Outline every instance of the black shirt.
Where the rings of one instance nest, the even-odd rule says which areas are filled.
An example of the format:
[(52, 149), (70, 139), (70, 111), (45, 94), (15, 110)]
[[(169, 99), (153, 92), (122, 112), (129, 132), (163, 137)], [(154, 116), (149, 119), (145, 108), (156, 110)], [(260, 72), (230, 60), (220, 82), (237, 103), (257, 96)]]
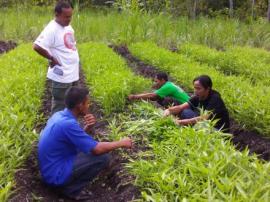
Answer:
[(198, 110), (198, 108), (202, 108), (205, 110), (210, 111), (212, 112), (210, 118), (210, 119), (215, 118), (213, 119), (218, 119), (217, 124), (216, 122), (215, 128), (219, 129), (223, 128), (221, 129), (225, 132), (229, 132), (230, 123), (229, 120), (229, 114), (223, 101), (220, 95), (217, 91), (213, 90), (211, 90), (206, 100), (199, 100), (199, 98), (197, 96), (193, 96), (189, 101), (189, 105), (192, 110)]

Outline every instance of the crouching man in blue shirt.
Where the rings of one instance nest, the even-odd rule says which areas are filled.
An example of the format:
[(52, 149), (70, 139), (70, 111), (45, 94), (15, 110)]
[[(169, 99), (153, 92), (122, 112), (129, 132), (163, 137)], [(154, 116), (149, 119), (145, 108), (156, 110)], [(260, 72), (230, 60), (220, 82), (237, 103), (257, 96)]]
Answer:
[[(41, 175), (44, 182), (48, 185), (55, 188), (68, 197), (77, 200), (84, 199), (87, 197), (80, 194), (81, 190), (103, 169), (109, 164), (109, 155), (106, 153), (118, 148), (131, 148), (132, 142), (130, 138), (125, 138), (119, 141), (111, 142), (98, 142), (86, 133), (95, 123), (94, 115), (88, 114), (89, 104), (88, 89), (76, 87), (72, 87), (66, 92), (65, 99), (66, 108), (62, 111), (56, 113), (48, 120), (47, 124), (40, 137), (38, 148), (38, 158)], [(82, 115), (84, 118), (84, 130), (79, 124), (77, 119)]]

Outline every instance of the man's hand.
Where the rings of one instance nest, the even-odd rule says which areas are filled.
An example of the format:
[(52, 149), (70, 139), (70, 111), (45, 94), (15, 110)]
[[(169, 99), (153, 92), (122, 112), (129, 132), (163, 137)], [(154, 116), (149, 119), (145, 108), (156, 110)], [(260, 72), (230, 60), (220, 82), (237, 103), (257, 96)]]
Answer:
[(132, 94), (128, 96), (128, 98), (130, 101), (133, 100), (137, 99), (137, 96), (136, 95), (132, 95)]
[(123, 148), (131, 148), (132, 146), (132, 140), (129, 138), (125, 138), (121, 140), (120, 141)]
[(84, 122), (83, 120), (84, 125), (84, 129), (86, 132), (90, 130), (96, 122), (96, 121), (95, 117), (91, 114), (88, 114), (84, 116)]
[(179, 120), (181, 119), (177, 119), (174, 121), (176, 125), (180, 125), (184, 126), (189, 124), (189, 120), (187, 119)]
[(60, 66), (61, 66), (61, 65), (55, 57), (51, 56), (51, 60), (50, 58), (49, 63), (50, 68), (52, 68), (57, 65)]
[(164, 109), (163, 116), (165, 117), (170, 115), (171, 114), (169, 110), (170, 109), (166, 109), (165, 111)]

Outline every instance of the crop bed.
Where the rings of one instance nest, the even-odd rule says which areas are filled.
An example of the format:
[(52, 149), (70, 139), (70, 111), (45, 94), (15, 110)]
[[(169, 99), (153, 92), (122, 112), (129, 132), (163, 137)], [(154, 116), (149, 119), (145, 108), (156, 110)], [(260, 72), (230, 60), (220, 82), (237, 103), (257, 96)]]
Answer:
[[(265, 137), (262, 137), (258, 132), (244, 129), (231, 118), (230, 120), (231, 124), (231, 133), (233, 134), (232, 141), (236, 148), (240, 150), (244, 150), (247, 146), (250, 152), (251, 153), (255, 153), (257, 154), (259, 158), (269, 161), (270, 159), (270, 139)], [(127, 47), (128, 46), (123, 45), (121, 46), (115, 46), (113, 47), (115, 51), (127, 60), (127, 62), (133, 71), (142, 76), (153, 79), (155, 77), (156, 73), (160, 71), (158, 67), (147, 64), (137, 58), (131, 54)], [(186, 87), (184, 86), (180, 86), (184, 89), (186, 89)], [(175, 78), (171, 78), (172, 80)]]
[[(214, 131), (207, 120), (198, 124), (193, 128), (176, 126), (171, 117), (163, 118), (161, 109), (154, 106), (150, 103), (144, 102), (129, 103), (126, 95), (150, 90), (151, 80), (160, 69), (169, 72), (173, 81), (178, 83), (187, 90), (191, 91), (191, 86), (187, 80), (179, 83), (181, 77), (176, 76), (179, 61), (178, 54), (164, 51), (151, 44), (146, 46), (139, 50), (140, 44), (132, 47), (133, 56), (125, 46), (112, 46), (116, 53), (105, 44), (92, 42), (79, 45), (82, 70), (81, 68), (79, 85), (89, 87), (92, 104), (89, 111), (97, 117), (97, 123), (92, 132), (99, 140), (116, 140), (129, 135), (134, 141), (134, 147), (130, 150), (124, 150), (120, 149), (111, 153), (112, 159), (109, 169), (103, 171), (95, 181), (84, 190), (92, 196), (91, 201), (130, 201), (135, 199), (139, 201), (156, 201), (205, 200), (212, 201), (216, 200), (229, 201), (268, 201), (270, 193), (269, 189), (270, 163), (259, 159), (269, 160), (270, 143), (256, 131), (247, 130), (232, 121), (234, 136)], [(38, 170), (36, 156), (36, 145), (37, 135), (49, 116), (51, 99), (49, 82), (45, 83), (45, 64), (42, 58), (32, 54), (30, 60), (22, 61), (22, 67), (32, 69), (26, 64), (34, 64), (42, 69), (38, 70), (40, 80), (34, 91), (25, 95), (29, 96), (28, 100), (22, 100), (28, 104), (22, 108), (16, 107), (12, 118), (17, 110), (28, 112), (27, 117), (34, 117), (27, 127), (30, 139), (23, 146), (26, 152), (20, 162), (30, 153), (23, 166), (16, 166), (15, 185), (10, 183), (1, 192), (3, 201), (10, 195), (9, 189), (13, 187), (9, 201), (71, 201), (55, 193), (41, 182)], [(5, 63), (7, 57), (11, 63), (6, 64), (17, 64), (18, 60), (25, 57), (20, 57), (22, 53), (27, 53), (29, 46), (23, 47), (10, 56), (0, 57), (0, 62)], [(14, 89), (15, 83), (8, 82), (18, 74), (15, 68), (13, 74), (8, 76), (9, 80), (3, 80), (4, 86), (17, 90), (22, 96), (24, 84)], [(8, 97), (7, 87), (0, 90), (5, 96), (6, 104), (9, 98), (16, 106), (17, 97)], [(188, 60), (183, 61), (196, 69), (198, 64)], [(34, 105), (27, 103), (35, 91)], [(225, 78), (215, 71), (211, 72), (219, 78)], [(147, 60), (139, 55), (144, 52)], [(4, 68), (1, 70), (6, 74), (8, 69)], [(155, 57), (156, 62), (152, 62), (151, 57)], [(34, 84), (30, 79), (27, 85)], [(170, 65), (165, 64), (171, 59)], [(11, 60), (15, 55), (17, 60)], [(194, 76), (191, 72), (190, 78)], [(235, 145), (240, 151), (235, 149)]]

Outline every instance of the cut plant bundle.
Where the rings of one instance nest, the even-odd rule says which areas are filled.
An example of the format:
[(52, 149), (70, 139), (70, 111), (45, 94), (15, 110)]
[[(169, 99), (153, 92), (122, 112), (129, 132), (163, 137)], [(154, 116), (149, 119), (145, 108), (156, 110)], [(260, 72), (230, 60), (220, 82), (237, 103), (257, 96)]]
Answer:
[(41, 99), (44, 89), (46, 74), (46, 65), (44, 60), (33, 51), (31, 44), (21, 45), (19, 47), (0, 57), (0, 72), (1, 76), (0, 81), (1, 84), (0, 89), (1, 98), (0, 99), (0, 134), (1, 132), (0, 141), (1, 146), (0, 151), (0, 201), (5, 201), (10, 193), (10, 189), (13, 184), (13, 179), (15, 171), (28, 155), (32, 148), (32, 143), (37, 139), (37, 135), (34, 130), (34, 124), (38, 122), (39, 118), (38, 111), (41, 103)]
[(218, 90), (221, 94), (229, 111), (231, 116), (240, 124), (250, 129), (255, 130), (266, 136), (270, 136), (270, 110), (269, 106), (270, 94), (268, 92), (267, 88), (262, 88), (259, 86), (254, 86), (243, 77), (241, 76), (226, 76), (213, 68), (206, 65), (199, 64), (184, 56), (159, 47), (156, 44), (148, 42), (149, 43), (137, 43), (130, 46), (130, 50), (132, 54), (142, 60), (155, 66), (161, 70), (168, 72), (171, 76), (175, 78), (178, 83), (190, 89), (191, 90), (193, 88), (192, 83), (193, 79), (199, 75), (208, 74), (212, 79), (214, 84), (213, 88)]
[(91, 42), (79, 46), (80, 53), (83, 69), (85, 73), (87, 82), (89, 84), (89, 88), (91, 88), (92, 95), (98, 103), (100, 103), (106, 115), (110, 114), (112, 112), (120, 111), (124, 109), (127, 98), (129, 94), (142, 91), (150, 88), (151, 84), (151, 80), (134, 75), (128, 67), (124, 60), (111, 49), (104, 44)]
[(247, 150), (240, 152), (236, 150), (229, 140), (228, 134), (224, 134), (213, 130), (205, 125), (204, 130), (196, 130), (190, 127), (177, 127), (170, 118), (163, 118), (159, 110), (148, 103), (139, 103), (130, 107), (129, 112), (119, 115), (111, 122), (112, 138), (119, 138), (130, 134), (136, 141), (136, 146), (141, 148), (150, 147), (148, 150), (139, 152), (136, 157), (131, 159), (127, 166), (131, 173), (137, 177), (134, 183), (142, 189), (142, 197), (141, 201), (268, 201), (269, 197), (270, 163), (264, 163), (258, 160), (256, 156), (250, 156)]

